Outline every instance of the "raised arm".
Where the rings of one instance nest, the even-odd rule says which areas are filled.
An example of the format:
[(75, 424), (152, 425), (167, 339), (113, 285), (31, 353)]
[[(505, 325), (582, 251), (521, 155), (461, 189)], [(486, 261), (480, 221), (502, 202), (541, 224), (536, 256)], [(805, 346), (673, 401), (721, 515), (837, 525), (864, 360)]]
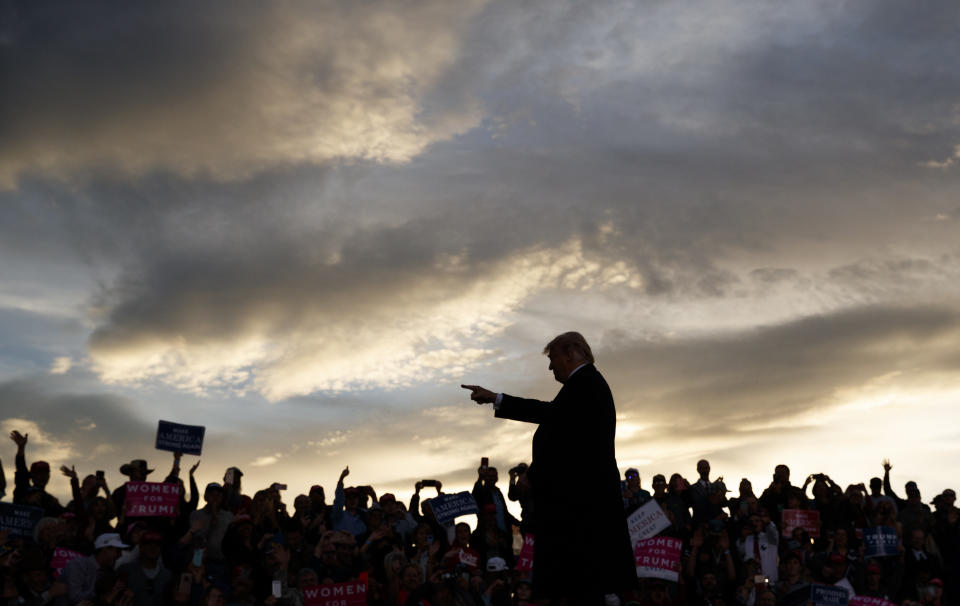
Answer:
[(900, 499), (893, 489), (890, 480), (890, 470), (892, 469), (892, 465), (888, 459), (883, 459), (882, 464), (884, 469), (883, 486), (883, 490), (885, 495), (890, 497), (899, 504), (902, 499)]
[(30, 476), (25, 461), (25, 447), (27, 443), (29, 434), (20, 434), (20, 431), (12, 430), (10, 436), (17, 446), (17, 451), (15, 457), (15, 497), (21, 492), (25, 493), (30, 484)]

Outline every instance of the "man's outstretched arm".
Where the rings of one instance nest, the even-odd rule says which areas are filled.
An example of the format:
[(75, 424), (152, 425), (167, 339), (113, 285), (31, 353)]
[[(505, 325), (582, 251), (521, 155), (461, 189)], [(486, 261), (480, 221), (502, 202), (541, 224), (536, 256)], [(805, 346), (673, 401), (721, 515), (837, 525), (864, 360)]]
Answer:
[(534, 423), (542, 423), (547, 417), (551, 408), (550, 403), (532, 399), (519, 398), (505, 394), (498, 394), (480, 386), (463, 384), (462, 387), (471, 391), (471, 399), (479, 404), (494, 403), (495, 417)]

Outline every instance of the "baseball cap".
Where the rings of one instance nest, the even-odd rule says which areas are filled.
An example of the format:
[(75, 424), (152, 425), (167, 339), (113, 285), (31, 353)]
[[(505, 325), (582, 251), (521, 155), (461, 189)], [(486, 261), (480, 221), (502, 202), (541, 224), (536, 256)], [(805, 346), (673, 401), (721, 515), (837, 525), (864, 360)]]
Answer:
[(114, 547), (122, 549), (128, 548), (129, 546), (123, 543), (118, 533), (103, 533), (96, 538), (94, 544), (95, 551), (105, 547)]
[(486, 570), (489, 572), (499, 572), (508, 570), (505, 560), (503, 558), (494, 556), (488, 559), (486, 566)]

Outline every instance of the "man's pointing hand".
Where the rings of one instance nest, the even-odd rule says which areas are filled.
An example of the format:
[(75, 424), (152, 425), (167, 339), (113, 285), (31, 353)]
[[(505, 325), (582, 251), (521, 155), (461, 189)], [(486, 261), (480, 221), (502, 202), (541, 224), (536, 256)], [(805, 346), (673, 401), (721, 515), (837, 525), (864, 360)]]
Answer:
[(497, 394), (480, 386), (474, 385), (466, 385), (462, 384), (461, 387), (471, 391), (471, 399), (479, 404), (494, 403), (496, 399)]

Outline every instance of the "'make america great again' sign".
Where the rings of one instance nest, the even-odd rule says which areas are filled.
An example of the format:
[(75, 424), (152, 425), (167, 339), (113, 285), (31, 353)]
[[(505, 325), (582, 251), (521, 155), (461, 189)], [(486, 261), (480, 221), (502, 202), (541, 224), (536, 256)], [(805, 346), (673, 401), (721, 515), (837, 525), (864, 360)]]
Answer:
[(180, 485), (172, 483), (160, 483), (131, 481), (126, 483), (125, 508), (125, 514), (129, 517), (175, 517), (180, 493)]

